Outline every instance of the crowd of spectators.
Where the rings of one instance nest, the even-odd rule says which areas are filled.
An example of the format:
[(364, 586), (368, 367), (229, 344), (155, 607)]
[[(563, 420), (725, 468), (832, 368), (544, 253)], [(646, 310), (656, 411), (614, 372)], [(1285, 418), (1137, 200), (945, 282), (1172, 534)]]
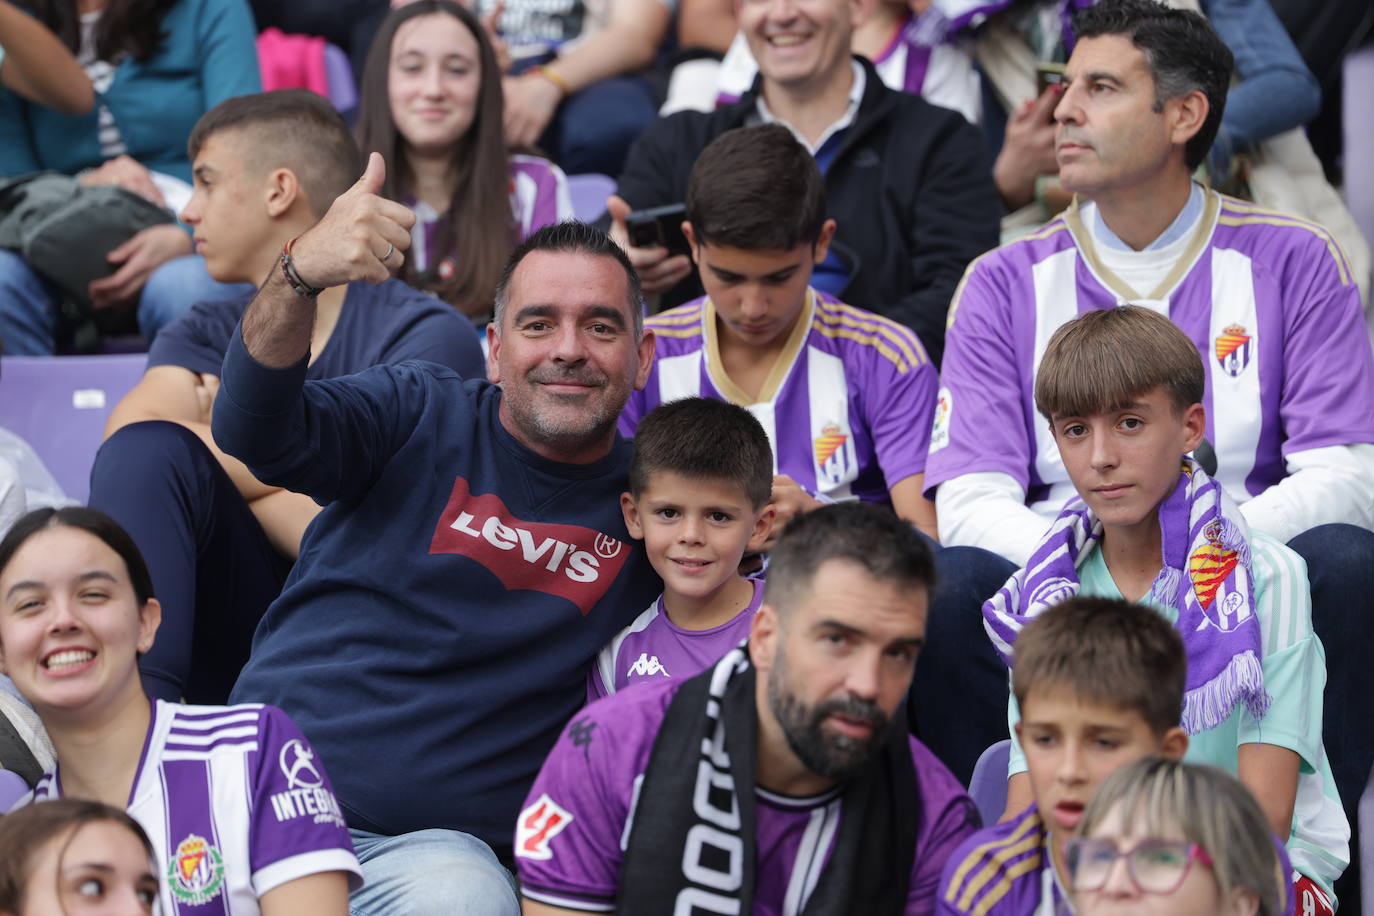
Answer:
[[(1374, 11), (1352, 0), (1314, 17), (1272, 0), (0, 0), (0, 356), (74, 360), (113, 349), (148, 353), (142, 379), (110, 409), (83, 506), (61, 496), (26, 443), (0, 428), (0, 915), (57, 912), (306, 914), (809, 913), (1151, 913), (1360, 913), (1358, 804), (1374, 768), (1374, 683), (1362, 652), (1374, 636), (1374, 321), (1369, 318), (1374, 187), (1360, 141), (1373, 114)], [(978, 760), (1008, 740), (1005, 794), (982, 813), (968, 794)], [(590, 204), (572, 189), (590, 177), (610, 190)]]

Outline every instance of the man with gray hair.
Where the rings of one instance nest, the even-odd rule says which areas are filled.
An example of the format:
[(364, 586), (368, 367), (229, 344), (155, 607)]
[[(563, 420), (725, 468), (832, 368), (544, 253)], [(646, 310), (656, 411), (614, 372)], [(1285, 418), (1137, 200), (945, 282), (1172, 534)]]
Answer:
[(659, 592), (662, 586), (625, 528), (618, 497), (626, 488), (630, 447), (616, 434), (615, 421), (631, 389), (643, 385), (653, 354), (653, 335), (641, 328), (638, 281), (623, 253), (600, 232), (572, 222), (546, 227), (516, 249), (500, 282), (495, 319), (488, 329), (488, 380), (464, 380), (435, 364), (413, 362), (326, 381), (303, 381), (317, 290), (353, 280), (383, 281), (400, 266), (414, 214), (378, 196), (385, 165), (375, 152), (361, 180), (284, 253), (245, 314), (227, 354), (212, 422), (216, 441), (266, 482), (307, 494), (325, 507), (303, 540), (300, 558), (279, 598), (268, 611), (231, 700), (285, 707), (340, 777), (335, 785), (368, 883), (351, 898), (351, 912), (365, 914), (516, 913), (519, 908), (509, 873), (502, 869), (519, 806), (543, 758), (585, 695), (585, 677), (598, 650)]

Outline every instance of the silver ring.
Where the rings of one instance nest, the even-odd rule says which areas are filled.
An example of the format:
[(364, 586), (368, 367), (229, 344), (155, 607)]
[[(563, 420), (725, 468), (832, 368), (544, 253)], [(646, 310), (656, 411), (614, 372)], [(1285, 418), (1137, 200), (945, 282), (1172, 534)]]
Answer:
[(395, 249), (394, 244), (389, 243), (387, 251), (384, 254), (380, 259), (383, 262), (387, 261), (394, 251)]

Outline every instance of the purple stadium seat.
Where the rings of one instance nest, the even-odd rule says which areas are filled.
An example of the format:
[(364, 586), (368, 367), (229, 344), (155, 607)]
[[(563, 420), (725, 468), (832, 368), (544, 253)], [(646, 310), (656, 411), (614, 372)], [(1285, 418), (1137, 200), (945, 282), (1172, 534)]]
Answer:
[(336, 45), (326, 43), (324, 51), (324, 60), (329, 98), (339, 112), (346, 112), (356, 107), (359, 99), (350, 62), (346, 53)]
[(26, 440), (38, 454), (68, 497), (84, 502), (89, 494), (89, 476), (93, 458), (103, 438), (104, 425), (114, 405), (140, 381), (147, 359), (146, 354), (38, 357), (5, 357), (0, 360), (0, 425)]
[(0, 769), (0, 812), (8, 811), (16, 802), (29, 792), (29, 787), (22, 777), (18, 774), (9, 770)]
[(1006, 806), (1008, 777), (1007, 772), (1012, 741), (1005, 739), (990, 746), (979, 757), (970, 780), (969, 793), (977, 808), (985, 825), (995, 824), (1001, 816)]
[(616, 190), (616, 181), (610, 177), (596, 172), (568, 176), (568, 186), (575, 217), (584, 222), (593, 222), (605, 212), (605, 200)]

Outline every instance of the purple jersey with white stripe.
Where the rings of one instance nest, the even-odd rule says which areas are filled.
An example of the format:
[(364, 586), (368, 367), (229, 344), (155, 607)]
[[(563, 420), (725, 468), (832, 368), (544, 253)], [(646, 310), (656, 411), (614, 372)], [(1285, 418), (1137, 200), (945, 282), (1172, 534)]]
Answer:
[(1001, 472), (1021, 483), (1033, 508), (1053, 514), (1074, 491), (1047, 425), (1034, 406), (1035, 370), (1056, 328), (1084, 311), (1132, 303), (1167, 314), (1195, 343), (1206, 367), (1207, 438), (1217, 452), (1219, 481), (1241, 503), (1286, 477), (1285, 456), (1300, 451), (1374, 441), (1374, 361), (1350, 267), (1330, 233), (1318, 225), (1209, 192), (1198, 226), (1175, 266), (1157, 290), (1134, 291), (1103, 265), (1082, 215), (1076, 205), (1038, 231), (978, 259), (969, 268), (953, 303), (926, 485), (928, 493), (940, 483), (971, 472)]
[(727, 622), (706, 630), (690, 630), (679, 627), (669, 619), (661, 596), (603, 649), (589, 675), (588, 700), (594, 700), (634, 684), (670, 678), (685, 680), (711, 666), (748, 636), (753, 616), (762, 602), (764, 590), (763, 580), (753, 580), (754, 594), (748, 606)]
[(714, 306), (705, 297), (649, 318), (645, 324), (656, 333), (657, 351), (645, 389), (632, 393), (619, 422), (622, 435), (631, 436), (641, 418), (660, 403), (696, 396), (731, 401), (751, 411), (767, 432), (775, 454), (775, 472), (787, 475), (805, 489), (835, 499), (855, 497), (872, 502), (887, 502), (889, 489), (904, 478), (924, 471), (938, 377), (915, 333), (902, 324), (808, 290), (808, 302), (757, 399), (746, 394), (726, 375), (720, 355)]
[[(607, 913), (615, 908), (621, 866), (635, 799), (665, 712), (682, 680), (673, 679), (641, 685), (591, 704), (572, 720), (545, 762), (516, 824), (515, 849), (523, 896), (555, 907)], [(832, 850), (841, 814), (842, 797), (835, 792), (808, 799), (791, 799), (756, 789), (756, 882), (753, 913), (780, 916), (800, 913)], [(906, 914), (932, 914), (940, 872), (951, 852), (975, 830), (969, 819), (970, 803), (962, 786), (929, 750), (912, 737), (911, 745), (919, 811)]]
[[(177, 705), (158, 700), (155, 705), (127, 811), (145, 829), (157, 853), (162, 915), (185, 914), (199, 916), (252, 916), (259, 913), (258, 897), (281, 884), (315, 873), (341, 871), (348, 874), (351, 888), (361, 887), (361, 874), (343, 818), (322, 763), (286, 713), (272, 706), (252, 705), (222, 707)], [(62, 797), (59, 769), (43, 776), (32, 794), (36, 802)]]

